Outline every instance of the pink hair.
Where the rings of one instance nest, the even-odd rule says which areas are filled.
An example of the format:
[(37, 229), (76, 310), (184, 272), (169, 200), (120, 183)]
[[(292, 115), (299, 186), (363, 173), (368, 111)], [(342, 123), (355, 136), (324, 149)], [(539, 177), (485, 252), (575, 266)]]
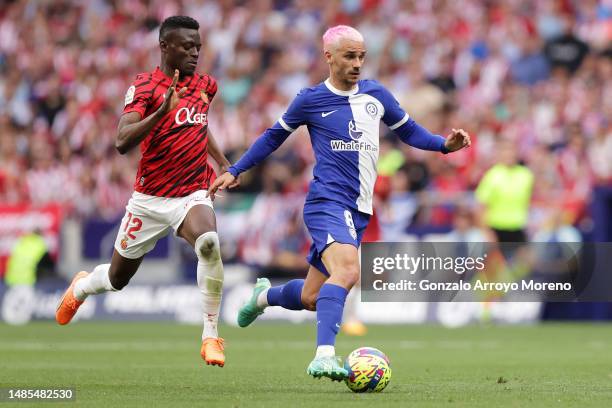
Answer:
[(357, 30), (351, 26), (343, 25), (338, 25), (328, 29), (323, 36), (323, 41), (324, 49), (326, 50), (332, 45), (336, 45), (342, 38), (363, 42), (364, 40), (362, 34)]

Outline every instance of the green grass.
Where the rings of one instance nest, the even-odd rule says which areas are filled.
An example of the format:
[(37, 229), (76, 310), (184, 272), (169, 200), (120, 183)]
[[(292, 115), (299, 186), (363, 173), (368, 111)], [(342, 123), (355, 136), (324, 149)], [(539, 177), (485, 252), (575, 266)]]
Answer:
[(526, 327), (472, 327), (457, 329), (423, 326), (370, 326), (370, 333), (364, 338), (339, 337), (337, 350), (343, 355), (360, 346), (367, 345), (381, 348), (391, 359), (394, 374), (390, 384), (382, 394), (353, 394), (341, 383), (311, 379), (304, 372), (313, 354), (315, 332), (312, 326), (258, 324), (246, 329), (223, 327), (221, 331), (226, 340), (227, 363), (225, 368), (205, 366), (199, 356), (200, 327), (158, 323), (106, 323), (96, 322), (60, 327), (50, 323), (37, 323), (22, 327), (0, 326), (0, 386), (35, 387), (77, 387), (77, 402), (42, 406), (169, 407), (181, 406), (226, 407), (334, 407), (338, 406), (423, 407), (608, 407), (612, 400), (612, 325), (557, 324)]

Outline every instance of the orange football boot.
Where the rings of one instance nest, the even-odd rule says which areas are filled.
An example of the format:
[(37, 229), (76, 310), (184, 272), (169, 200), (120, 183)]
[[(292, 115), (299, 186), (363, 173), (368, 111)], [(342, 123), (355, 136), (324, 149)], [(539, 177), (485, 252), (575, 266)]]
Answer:
[(82, 271), (76, 274), (67, 290), (65, 292), (60, 301), (56, 310), (56, 321), (61, 325), (66, 325), (71, 321), (80, 306), (85, 301), (80, 301), (76, 299), (73, 292), (76, 282), (80, 279), (86, 277), (89, 273)]
[(220, 338), (214, 338), (208, 337), (203, 340), (201, 348), (201, 355), (204, 361), (209, 365), (215, 365), (223, 367), (225, 363), (224, 346), (224, 339)]

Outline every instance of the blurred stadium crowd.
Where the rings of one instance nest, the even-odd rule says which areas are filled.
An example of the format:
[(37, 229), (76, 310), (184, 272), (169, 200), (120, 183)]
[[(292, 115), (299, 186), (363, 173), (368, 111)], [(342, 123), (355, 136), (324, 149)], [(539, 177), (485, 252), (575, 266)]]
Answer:
[[(472, 204), (473, 191), (485, 170), (497, 161), (496, 146), (500, 140), (510, 140), (535, 177), (530, 226), (536, 230), (549, 214), (563, 211), (568, 222), (587, 229), (589, 200), (595, 187), (612, 185), (612, 2), (605, 0), (478, 1), (320, 0), (275, 1), (201, 0), (56, 0), (22, 1), (2, 1), (0, 18), (0, 203), (62, 203), (68, 216), (117, 219), (131, 194), (139, 151), (121, 157), (114, 149), (114, 136), (125, 93), (136, 73), (153, 70), (159, 63), (158, 26), (167, 15), (186, 14), (200, 21), (203, 46), (198, 70), (211, 73), (219, 80), (219, 91), (212, 108), (208, 126), (230, 159), (235, 161), (264, 129), (274, 123), (300, 88), (318, 83), (327, 77), (320, 37), (327, 27), (337, 24), (352, 24), (364, 34), (368, 51), (363, 78), (374, 78), (386, 85), (415, 120), (437, 134), (447, 134), (451, 127), (469, 130), (474, 148), (447, 156), (414, 150), (383, 130), (380, 154), (380, 177), (377, 187), (378, 203), (377, 238), (395, 239), (413, 225), (451, 226), (455, 208)], [(300, 129), (260, 168), (245, 175), (239, 196), (228, 195), (220, 200), (219, 206), (240, 207), (236, 200), (255, 200), (250, 212), (243, 219), (251, 228), (242, 228), (243, 259), (275, 259), (282, 264), (299, 262), (290, 255), (305, 250), (307, 238), (300, 220), (302, 202), (314, 161), (305, 129)], [(275, 256), (280, 251), (290, 258)]]

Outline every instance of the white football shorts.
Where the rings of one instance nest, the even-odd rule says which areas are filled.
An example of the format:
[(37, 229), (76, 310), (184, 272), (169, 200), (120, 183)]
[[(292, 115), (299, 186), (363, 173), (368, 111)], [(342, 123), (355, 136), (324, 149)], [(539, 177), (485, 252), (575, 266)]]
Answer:
[(121, 256), (131, 259), (139, 258), (153, 249), (157, 241), (167, 235), (171, 228), (175, 234), (189, 211), (195, 205), (206, 205), (213, 209), (213, 204), (210, 198), (206, 196), (207, 190), (199, 190), (185, 197), (160, 197), (134, 192), (126, 207), (126, 213), (121, 222), (114, 247)]

